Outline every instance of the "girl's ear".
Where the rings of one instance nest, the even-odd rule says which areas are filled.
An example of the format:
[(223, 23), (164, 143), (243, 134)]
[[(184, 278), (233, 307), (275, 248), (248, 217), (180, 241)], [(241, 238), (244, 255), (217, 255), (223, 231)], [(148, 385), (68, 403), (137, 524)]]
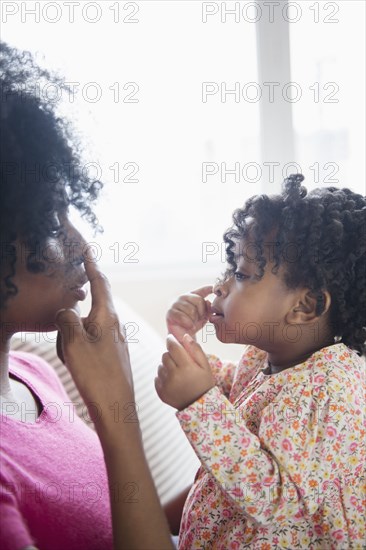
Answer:
[(298, 295), (296, 304), (287, 312), (286, 321), (290, 324), (303, 324), (311, 322), (328, 312), (331, 304), (331, 297), (329, 292), (325, 290), (316, 294), (308, 289), (302, 289)]

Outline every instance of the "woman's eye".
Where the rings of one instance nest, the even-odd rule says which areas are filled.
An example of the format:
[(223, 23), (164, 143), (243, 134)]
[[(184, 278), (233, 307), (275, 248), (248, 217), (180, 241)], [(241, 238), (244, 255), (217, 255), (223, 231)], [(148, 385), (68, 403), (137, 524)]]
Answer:
[(234, 271), (234, 276), (237, 281), (243, 281), (241, 280), (247, 279), (250, 277), (238, 271), (236, 271), (235, 273)]
[(59, 218), (57, 213), (54, 213), (52, 217), (52, 226), (51, 233), (54, 235), (58, 233), (61, 228), (61, 226)]
[(60, 225), (56, 226), (54, 226), (51, 231), (52, 236), (55, 237), (59, 237), (61, 233), (62, 226)]

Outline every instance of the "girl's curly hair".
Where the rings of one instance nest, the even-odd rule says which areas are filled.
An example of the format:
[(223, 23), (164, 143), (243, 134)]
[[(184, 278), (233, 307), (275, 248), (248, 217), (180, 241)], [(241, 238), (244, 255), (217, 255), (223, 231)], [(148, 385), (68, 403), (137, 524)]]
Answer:
[(273, 264), (272, 272), (276, 273), (281, 265), (285, 268), (285, 282), (290, 289), (302, 286), (310, 289), (317, 298), (317, 313), (321, 314), (323, 306), (323, 291), (328, 290), (331, 296), (330, 322), (334, 336), (341, 337), (344, 343), (361, 354), (366, 354), (366, 202), (364, 197), (349, 190), (332, 187), (315, 189), (308, 194), (306, 188), (301, 185), (305, 177), (299, 173), (284, 179), (282, 194), (273, 196), (261, 195), (254, 196), (247, 201), (243, 208), (237, 209), (233, 215), (233, 226), (224, 233), (227, 259), (229, 266), (225, 276), (230, 276), (237, 267), (234, 247), (237, 242), (248, 237), (251, 243), (255, 242), (256, 252), (255, 260), (258, 267), (258, 279), (263, 276), (268, 256), (264, 248), (270, 245)]
[[(94, 228), (100, 229), (90, 206), (97, 196), (102, 186), (101, 181), (91, 179), (85, 172), (82, 163), (82, 149), (79, 140), (74, 136), (69, 122), (57, 116), (56, 109), (57, 101), (51, 101), (43, 91), (50, 88), (67, 94), (71, 93), (63, 78), (38, 66), (29, 52), (17, 50), (0, 41), (0, 187), (1, 191), (0, 208), (0, 281), (0, 308), (4, 306), (8, 297), (17, 293), (17, 288), (11, 280), (15, 273), (16, 253), (14, 242), (19, 237), (34, 251), (58, 231), (55, 214), (65, 212), (70, 205), (75, 206)], [(27, 259), (27, 269), (34, 271), (44, 270), (45, 266), (43, 262), (33, 262), (31, 253)]]

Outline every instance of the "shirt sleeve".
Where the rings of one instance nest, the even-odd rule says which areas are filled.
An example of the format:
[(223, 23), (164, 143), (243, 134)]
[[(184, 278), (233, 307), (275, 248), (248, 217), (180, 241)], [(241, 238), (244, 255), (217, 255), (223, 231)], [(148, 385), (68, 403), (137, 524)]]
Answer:
[(226, 397), (229, 397), (235, 373), (237, 366), (235, 363), (228, 361), (221, 361), (217, 356), (208, 354), (207, 356), (211, 369), (216, 381), (217, 386)]
[(1, 477), (0, 482), (0, 516), (1, 520), (0, 539), (0, 548), (3, 550), (21, 550), (29, 546), (36, 546), (36, 544), (30, 533), (18, 507), (17, 503), (17, 499), (14, 491), (12, 485), (6, 482)]
[(221, 392), (218, 387), (212, 388), (197, 401), (177, 414), (180, 423), (204, 468), (213, 477), (227, 497), (245, 514), (261, 524), (280, 522), (289, 517), (301, 518), (305, 514), (314, 514), (324, 499), (327, 486), (322, 481), (328, 480), (331, 489), (349, 472), (346, 453), (333, 447), (334, 439), (352, 429), (352, 416), (344, 405), (342, 414), (334, 415), (334, 409), (342, 405), (342, 397), (338, 394), (337, 401), (331, 398), (323, 386), (312, 387), (305, 383), (284, 385), (278, 397), (261, 410), (261, 418), (257, 436), (249, 430), (241, 414), (243, 405), (236, 408)]

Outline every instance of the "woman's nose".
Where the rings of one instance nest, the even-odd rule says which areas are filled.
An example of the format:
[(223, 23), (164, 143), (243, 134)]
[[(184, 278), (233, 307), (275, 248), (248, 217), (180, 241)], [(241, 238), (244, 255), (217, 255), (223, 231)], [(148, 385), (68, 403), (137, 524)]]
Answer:
[(87, 247), (87, 242), (79, 231), (70, 221), (68, 224), (67, 236), (68, 240), (72, 243), (72, 253), (70, 259), (71, 263), (82, 263), (84, 255), (84, 251)]
[(72, 239), (77, 243), (78, 243), (79, 248), (82, 249), (86, 246), (87, 242), (84, 238), (82, 234), (80, 232), (74, 225), (70, 224), (70, 231), (69, 233)]

